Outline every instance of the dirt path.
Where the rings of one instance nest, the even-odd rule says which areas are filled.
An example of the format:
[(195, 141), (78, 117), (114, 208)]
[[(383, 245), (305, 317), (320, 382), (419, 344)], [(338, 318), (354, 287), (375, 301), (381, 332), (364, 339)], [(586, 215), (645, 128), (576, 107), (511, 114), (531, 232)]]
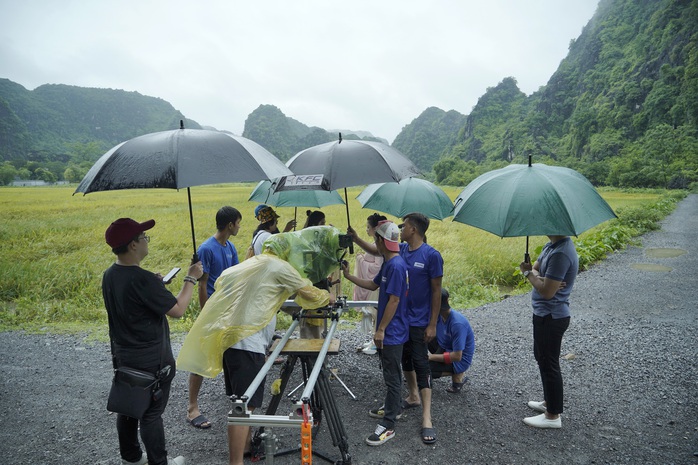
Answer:
[[(562, 368), (565, 379), (565, 410), (562, 430), (536, 430), (523, 425), (522, 418), (531, 414), (525, 402), (542, 397), (540, 383), (531, 351), (530, 294), (463, 311), (475, 328), (477, 347), (468, 385), (458, 397), (445, 392), (446, 380), (435, 380), (433, 413), (439, 441), (433, 446), (423, 445), (419, 439), (419, 409), (410, 410), (406, 418), (398, 422), (396, 438), (382, 446), (371, 449), (362, 442), (376, 424), (366, 413), (381, 402), (383, 389), (376, 358), (353, 352), (364, 339), (354, 328), (341, 330), (342, 353), (329, 361), (359, 398), (355, 401), (333, 380), (332, 385), (347, 432), (353, 464), (477, 464), (698, 463), (698, 317), (698, 195), (690, 195), (664, 223), (662, 230), (644, 235), (642, 247), (630, 247), (580, 275), (572, 297), (573, 321), (564, 339)], [(4, 420), (0, 429), (0, 464), (61, 464), (68, 463), (119, 464), (114, 418), (104, 410), (110, 379), (110, 360), (108, 344), (86, 342), (81, 336), (29, 335), (13, 332), (0, 334), (0, 411)], [(227, 464), (225, 420), (228, 407), (221, 378), (204, 382), (201, 402), (215, 426), (207, 431), (195, 430), (184, 422), (186, 399), (186, 373), (177, 373), (165, 419), (168, 445), (171, 455), (185, 455), (189, 464)], [(337, 457), (325, 426), (312, 446)], [(298, 442), (298, 431), (277, 428), (281, 447), (294, 447)], [(276, 464), (298, 464), (298, 453), (274, 460)], [(668, 254), (655, 248), (687, 251), (676, 258), (654, 258)], [(669, 271), (647, 271), (664, 267)]]

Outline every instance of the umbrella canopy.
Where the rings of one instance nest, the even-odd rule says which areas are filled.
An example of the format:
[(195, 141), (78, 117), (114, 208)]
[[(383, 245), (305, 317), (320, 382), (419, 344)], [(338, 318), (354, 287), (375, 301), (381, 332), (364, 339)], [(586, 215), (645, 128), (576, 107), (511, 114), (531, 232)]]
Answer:
[(117, 145), (101, 157), (88, 172), (75, 191), (86, 194), (91, 192), (126, 189), (151, 188), (169, 188), (178, 189), (194, 186), (221, 183), (258, 181), (293, 174), (281, 161), (257, 143), (245, 138), (211, 130), (178, 129), (143, 135)]
[(419, 212), (430, 218), (441, 220), (453, 214), (453, 204), (449, 197), (441, 188), (426, 180), (415, 178), (408, 178), (395, 183), (381, 183), (368, 185), (357, 197), (363, 208), (377, 210), (398, 217), (402, 217), (413, 212)]
[(274, 192), (275, 183), (267, 180), (258, 183), (247, 201), (255, 201), (272, 206), (281, 207), (304, 207), (321, 208), (329, 205), (344, 204), (344, 201), (337, 191), (313, 190), (293, 190)]
[[(577, 236), (588, 229), (616, 216), (612, 209), (585, 177), (572, 169), (533, 163), (528, 165), (515, 164), (483, 174), (471, 182), (456, 199), (453, 220), (479, 228), (502, 237), (549, 235)], [(526, 255), (528, 257), (528, 239)]]
[(342, 140), (340, 135), (339, 141), (320, 144), (301, 151), (287, 162), (289, 169), (296, 175), (316, 175), (321, 174), (327, 182), (326, 189), (330, 190), (382, 182), (396, 182), (402, 179), (420, 174), (416, 166), (398, 150), (382, 143), (359, 140)]
[[(396, 149), (381, 143), (359, 140), (343, 140), (340, 133), (339, 141), (320, 144), (301, 151), (288, 161), (287, 165), (294, 175), (294, 183), (291, 187), (284, 176), (279, 182), (276, 191), (305, 189), (310, 190), (333, 190), (344, 188), (348, 227), (350, 226), (347, 187), (384, 182), (396, 182), (406, 178), (420, 174), (416, 166)], [(304, 177), (321, 178), (321, 182), (313, 183), (304, 183)]]
[(187, 189), (194, 256), (196, 260), (196, 247), (190, 191), (191, 186), (222, 183), (258, 181), (292, 174), (286, 166), (263, 147), (248, 139), (216, 131), (184, 129), (180, 121), (180, 129), (146, 134), (117, 145), (102, 156), (91, 168), (78, 186), (74, 194), (126, 189), (157, 188)]

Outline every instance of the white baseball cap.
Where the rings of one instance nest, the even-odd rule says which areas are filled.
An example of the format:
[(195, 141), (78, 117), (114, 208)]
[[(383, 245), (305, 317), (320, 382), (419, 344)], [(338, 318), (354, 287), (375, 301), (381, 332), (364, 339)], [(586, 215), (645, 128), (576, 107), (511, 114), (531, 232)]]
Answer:
[(395, 252), (399, 252), (399, 244), (400, 230), (396, 224), (387, 220), (379, 222), (379, 223), (375, 231), (375, 233), (381, 236), (384, 240), (386, 247), (389, 251)]

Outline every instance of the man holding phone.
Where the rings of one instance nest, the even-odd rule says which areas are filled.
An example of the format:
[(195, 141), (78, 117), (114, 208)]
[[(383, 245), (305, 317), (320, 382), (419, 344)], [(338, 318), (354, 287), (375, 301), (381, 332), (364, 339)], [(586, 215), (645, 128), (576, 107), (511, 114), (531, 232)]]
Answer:
[[(179, 318), (183, 315), (193, 295), (195, 283), (202, 274), (201, 262), (190, 265), (181, 290), (176, 297), (166, 289), (161, 276), (141, 268), (140, 263), (148, 255), (150, 238), (145, 232), (155, 226), (155, 220), (150, 220), (140, 223), (130, 218), (121, 218), (111, 223), (105, 234), (105, 240), (117, 257), (116, 261), (104, 274), (102, 282), (103, 298), (107, 312), (114, 367), (128, 367), (155, 374), (166, 366), (175, 367), (170, 341), (167, 317)], [(143, 465), (147, 463), (161, 465), (171, 464), (180, 465), (184, 464), (183, 456), (168, 460), (165, 439), (162, 415), (168, 402), (171, 382), (175, 375), (175, 369), (171, 369), (169, 375), (160, 381), (160, 393), (151, 402), (140, 421), (118, 413), (116, 422), (121, 460), (122, 464)], [(143, 453), (138, 440), (139, 430), (147, 456)]]
[[(215, 290), (214, 285), (221, 273), (226, 269), (239, 263), (236, 247), (228, 240), (232, 236), (236, 236), (239, 232), (242, 216), (238, 210), (230, 206), (224, 206), (216, 213), (216, 220), (217, 232), (201, 244), (197, 252), (203, 266), (203, 275), (199, 281), (199, 301), (201, 309)], [(198, 403), (198, 397), (203, 380), (202, 376), (190, 372), (189, 379), (189, 388), (187, 422), (197, 428), (205, 429), (210, 428), (211, 424), (207, 417), (201, 413)]]

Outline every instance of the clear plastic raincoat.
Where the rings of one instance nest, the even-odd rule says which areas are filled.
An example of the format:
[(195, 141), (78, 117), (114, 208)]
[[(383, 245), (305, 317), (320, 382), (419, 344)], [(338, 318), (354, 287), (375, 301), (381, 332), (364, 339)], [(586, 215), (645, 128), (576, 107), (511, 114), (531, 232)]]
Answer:
[(263, 329), (271, 320), (277, 311), (290, 296), (296, 293), (295, 302), (305, 309), (315, 309), (329, 304), (329, 292), (311, 286), (314, 278), (326, 276), (339, 267), (338, 260), (344, 251), (339, 246), (339, 229), (326, 226), (319, 226), (298, 231), (273, 235), (264, 244), (264, 252), (224, 271), (216, 281), (213, 293), (185, 339), (177, 360), (178, 368), (207, 377), (214, 377), (222, 371), (222, 360), (224, 351), (241, 340)]

